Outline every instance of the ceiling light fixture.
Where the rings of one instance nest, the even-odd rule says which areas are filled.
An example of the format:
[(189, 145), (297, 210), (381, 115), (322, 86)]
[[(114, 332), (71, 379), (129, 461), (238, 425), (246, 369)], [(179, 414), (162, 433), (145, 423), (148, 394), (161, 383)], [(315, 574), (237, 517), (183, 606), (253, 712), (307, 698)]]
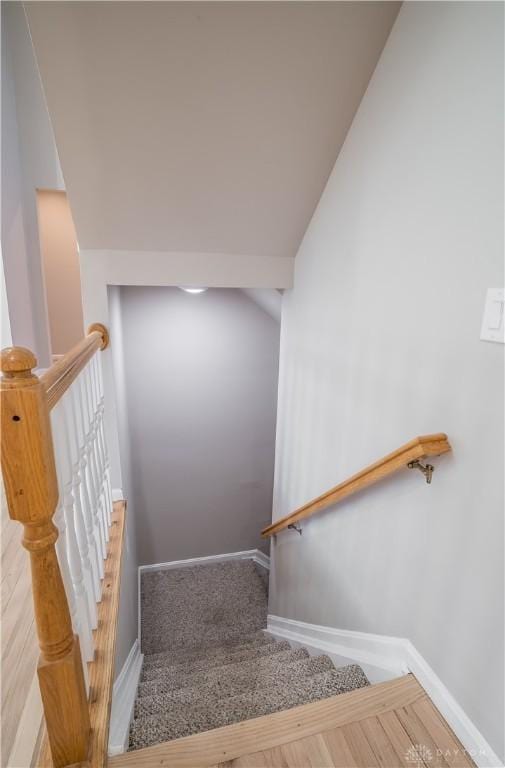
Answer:
[(188, 293), (195, 294), (199, 294), (206, 291), (208, 289), (205, 287), (180, 287), (181, 289), (182, 290)]

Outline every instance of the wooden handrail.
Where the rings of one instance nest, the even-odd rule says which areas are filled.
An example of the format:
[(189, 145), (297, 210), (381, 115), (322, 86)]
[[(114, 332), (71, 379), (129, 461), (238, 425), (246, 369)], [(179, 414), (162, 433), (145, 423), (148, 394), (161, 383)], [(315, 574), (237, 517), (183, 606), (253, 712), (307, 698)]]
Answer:
[(288, 515), (276, 521), (261, 531), (262, 536), (266, 538), (278, 533), (299, 521), (307, 518), (333, 505), (347, 497), (359, 491), (404, 468), (410, 463), (429, 456), (436, 456), (451, 451), (451, 447), (446, 434), (440, 433), (417, 437), (405, 444), (395, 451), (382, 458), (321, 495), (305, 504)]
[(89, 360), (98, 349), (104, 350), (109, 345), (109, 335), (106, 327), (98, 322), (88, 328), (88, 335), (81, 340), (67, 353), (40, 376), (40, 380), (45, 390), (49, 409), (53, 408), (81, 371)]

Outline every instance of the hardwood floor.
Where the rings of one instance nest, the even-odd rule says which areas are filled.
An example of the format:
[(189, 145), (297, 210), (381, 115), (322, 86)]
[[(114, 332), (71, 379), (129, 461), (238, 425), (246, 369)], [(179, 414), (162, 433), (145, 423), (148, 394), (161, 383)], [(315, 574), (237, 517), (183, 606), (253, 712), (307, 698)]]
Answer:
[[(427, 699), (422, 699), (417, 703), (379, 716), (368, 718), (266, 750), (253, 753), (220, 763), (214, 768), (403, 768), (458, 766), (465, 767), (474, 765), (472, 761), (462, 753), (462, 747), (441, 719), (439, 714)], [(428, 724), (434, 727), (432, 733), (426, 728)]]
[(117, 756), (108, 761), (111, 768), (153, 768), (160, 766), (175, 768), (445, 768), (466, 768), (475, 765), (413, 675), (407, 676), (300, 707)]
[(34, 621), (29, 560), (28, 554), (21, 544), (23, 530), (20, 524), (9, 519), (2, 483), (0, 490), (1, 522), (1, 637), (2, 709), (1, 766), (29, 766), (36, 748), (42, 721), (42, 708), (36, 672), (39, 651)]

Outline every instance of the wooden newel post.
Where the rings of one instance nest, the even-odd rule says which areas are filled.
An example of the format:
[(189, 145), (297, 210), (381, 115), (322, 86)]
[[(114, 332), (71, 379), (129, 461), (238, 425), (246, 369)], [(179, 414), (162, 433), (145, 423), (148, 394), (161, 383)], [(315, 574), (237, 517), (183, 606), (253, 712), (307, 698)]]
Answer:
[(32, 371), (38, 364), (34, 355), (28, 349), (12, 347), (1, 352), (1, 449), (2, 469), (10, 517), (24, 525), (23, 545), (30, 554), (35, 619), (41, 653), (38, 668), (38, 674), (49, 741), (55, 768), (87, 761), (90, 731), (89, 713), (78, 637), (73, 634), (68, 604), (55, 549), (58, 531), (52, 520), (58, 499), (58, 492), (48, 407), (43, 385)]

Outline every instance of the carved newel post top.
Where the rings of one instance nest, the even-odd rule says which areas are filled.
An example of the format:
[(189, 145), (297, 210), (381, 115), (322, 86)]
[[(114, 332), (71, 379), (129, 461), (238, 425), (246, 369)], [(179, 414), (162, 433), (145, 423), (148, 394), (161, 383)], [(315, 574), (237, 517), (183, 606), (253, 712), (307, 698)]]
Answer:
[(9, 347), (1, 350), (1, 360), (0, 367), (4, 375), (10, 377), (21, 376), (25, 376), (31, 373), (32, 369), (37, 368), (37, 359), (31, 350), (23, 347)]

